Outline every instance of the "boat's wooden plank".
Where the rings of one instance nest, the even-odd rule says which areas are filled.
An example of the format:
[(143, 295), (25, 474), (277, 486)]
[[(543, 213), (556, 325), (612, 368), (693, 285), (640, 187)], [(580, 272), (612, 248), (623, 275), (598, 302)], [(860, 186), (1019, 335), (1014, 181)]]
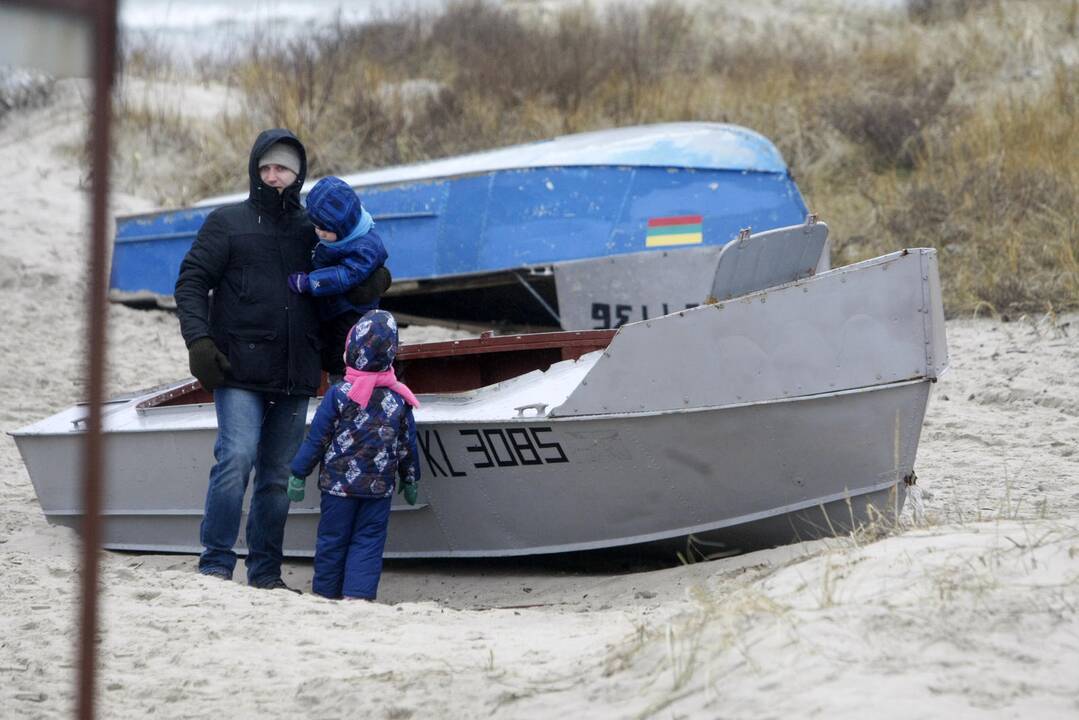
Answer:
[(445, 357), (489, 353), (522, 351), (551, 348), (577, 349), (586, 347), (590, 350), (605, 348), (614, 336), (615, 330), (588, 330), (496, 336), (492, 334), (483, 334), (479, 338), (407, 345), (402, 345), (398, 354), (399, 360), (411, 360), (433, 357)]

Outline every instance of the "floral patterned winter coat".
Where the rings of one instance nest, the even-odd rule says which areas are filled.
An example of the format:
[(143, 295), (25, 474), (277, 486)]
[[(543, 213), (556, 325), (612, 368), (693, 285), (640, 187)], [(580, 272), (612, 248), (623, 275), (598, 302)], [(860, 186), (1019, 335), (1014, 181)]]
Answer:
[[(328, 391), (316, 412), (307, 436), (290, 465), (291, 472), (298, 477), (306, 477), (320, 461), (319, 486), (322, 491), (341, 497), (378, 498), (392, 496), (397, 478), (404, 483), (418, 483), (420, 475), (414, 416), (411, 407), (399, 393), (387, 387), (375, 387), (366, 405), (362, 407), (347, 396), (352, 387), (348, 381), (335, 384)], [(365, 372), (378, 372), (390, 369), (397, 350), (397, 326), (391, 314), (376, 309), (364, 315), (349, 334), (345, 360), (348, 366)]]

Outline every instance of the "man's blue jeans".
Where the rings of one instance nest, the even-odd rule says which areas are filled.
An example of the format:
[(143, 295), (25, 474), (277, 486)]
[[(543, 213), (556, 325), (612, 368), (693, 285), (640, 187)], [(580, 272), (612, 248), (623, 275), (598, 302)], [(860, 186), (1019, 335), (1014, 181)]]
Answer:
[(268, 584), (280, 577), (284, 528), (290, 503), (287, 494), (288, 465), (303, 439), (309, 397), (260, 392), (221, 386), (213, 392), (218, 424), (218, 434), (214, 449), (215, 464), (211, 469), (200, 538), (204, 549), (199, 562), (199, 571), (224, 570), (231, 576), (238, 558), (233, 548), (238, 538), (244, 494), (253, 468), (254, 482), (245, 535), (248, 552), (246, 561), (248, 583), (257, 586)]

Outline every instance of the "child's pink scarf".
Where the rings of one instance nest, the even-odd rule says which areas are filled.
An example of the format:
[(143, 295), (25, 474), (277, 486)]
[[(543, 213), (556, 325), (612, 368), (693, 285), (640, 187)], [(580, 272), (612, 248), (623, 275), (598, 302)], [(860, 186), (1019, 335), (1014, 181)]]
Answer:
[(351, 384), (351, 388), (347, 394), (348, 398), (352, 400), (362, 407), (366, 407), (375, 387), (386, 387), (400, 394), (408, 404), (414, 407), (419, 407), (420, 403), (410, 389), (405, 385), (397, 380), (394, 369), (392, 367), (387, 370), (378, 372), (361, 371), (351, 367), (346, 367), (345, 376), (345, 381)]

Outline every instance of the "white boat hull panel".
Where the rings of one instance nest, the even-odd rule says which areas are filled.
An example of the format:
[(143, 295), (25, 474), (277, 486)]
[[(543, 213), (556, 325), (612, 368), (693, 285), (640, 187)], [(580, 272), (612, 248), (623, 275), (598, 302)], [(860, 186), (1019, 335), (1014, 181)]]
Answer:
[[(592, 549), (696, 537), (771, 544), (849, 529), (852, 523), (872, 520), (861, 510), (853, 519), (847, 502), (874, 502), (883, 515), (895, 510), (896, 490), (913, 467), (930, 382), (920, 381), (816, 397), (707, 410), (567, 420), (533, 419), (511, 422), (419, 425), (423, 474), (419, 505), (414, 509), (395, 501), (386, 557), (449, 557), (520, 555)], [(106, 483), (104, 546), (116, 549), (195, 552), (215, 432), (208, 428), (167, 433), (118, 432), (108, 434), (106, 477), (124, 479)], [(29, 466), (35, 485), (45, 514), (53, 522), (74, 526), (81, 516), (79, 483), (71, 471), (81, 456), (82, 434), (60, 438), (43, 436), (18, 439)], [(293, 505), (286, 531), (286, 554), (312, 556), (319, 496), (312, 477), (305, 502)], [(165, 468), (153, 458), (186, 458)], [(830, 507), (826, 520), (820, 506)]]

